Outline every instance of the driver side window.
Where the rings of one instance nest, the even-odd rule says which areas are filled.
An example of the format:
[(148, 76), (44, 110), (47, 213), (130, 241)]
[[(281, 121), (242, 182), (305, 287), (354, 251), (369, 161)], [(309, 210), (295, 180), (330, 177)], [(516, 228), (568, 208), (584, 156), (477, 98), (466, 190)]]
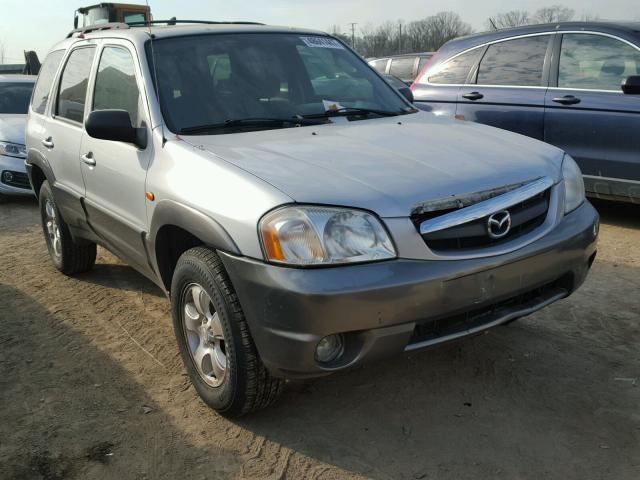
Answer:
[(142, 123), (142, 101), (136, 80), (134, 64), (131, 53), (123, 47), (107, 46), (103, 50), (96, 78), (94, 91), (93, 110), (118, 109), (128, 111), (133, 127), (140, 127)]

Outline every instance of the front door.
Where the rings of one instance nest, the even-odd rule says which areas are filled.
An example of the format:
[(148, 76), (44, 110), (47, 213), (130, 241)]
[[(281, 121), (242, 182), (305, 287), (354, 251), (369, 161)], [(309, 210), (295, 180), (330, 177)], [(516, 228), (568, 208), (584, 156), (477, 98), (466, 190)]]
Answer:
[[(147, 230), (145, 188), (146, 176), (153, 148), (150, 141), (145, 150), (128, 143), (96, 139), (84, 134), (81, 149), (82, 171), (86, 187), (86, 197), (85, 202), (89, 223), (95, 232), (113, 250), (134, 266), (145, 271), (149, 270), (142, 237)], [(93, 88), (90, 93), (90, 111), (111, 109), (128, 111), (133, 127), (144, 128), (149, 124), (146, 104), (139, 88), (140, 72), (135, 57), (126, 42), (105, 44), (101, 51)]]
[(458, 95), (456, 115), (460, 118), (508, 130), (541, 140), (543, 139), (545, 94), (547, 82), (547, 51), (551, 49), (553, 35), (545, 34), (502, 41), (489, 45), (480, 62), (476, 73), (471, 80), (471, 84), (461, 88)]
[(621, 89), (621, 81), (630, 75), (640, 75), (640, 49), (622, 40), (603, 35), (582, 33), (567, 33), (562, 35), (559, 62), (552, 75), (552, 84), (558, 85), (549, 89), (546, 98), (545, 141), (564, 149), (576, 160), (585, 176), (585, 187), (592, 193), (614, 196), (640, 198), (640, 95), (625, 95)]

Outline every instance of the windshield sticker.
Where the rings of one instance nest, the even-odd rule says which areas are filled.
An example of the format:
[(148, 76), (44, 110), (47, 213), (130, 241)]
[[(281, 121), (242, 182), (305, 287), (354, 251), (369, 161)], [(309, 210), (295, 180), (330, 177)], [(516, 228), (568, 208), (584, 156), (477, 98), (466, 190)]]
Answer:
[(342, 49), (345, 47), (338, 41), (334, 39), (325, 37), (299, 37), (308, 47), (317, 48)]

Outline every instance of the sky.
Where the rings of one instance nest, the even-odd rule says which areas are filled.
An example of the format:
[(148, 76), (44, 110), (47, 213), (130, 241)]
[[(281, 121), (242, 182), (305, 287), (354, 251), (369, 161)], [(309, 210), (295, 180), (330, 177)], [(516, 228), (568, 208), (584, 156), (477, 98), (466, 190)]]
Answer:
[[(386, 21), (402, 19), (407, 22), (429, 16), (441, 11), (455, 11), (476, 30), (482, 30), (488, 17), (508, 10), (521, 9), (533, 11), (542, 6), (558, 4), (574, 9), (577, 15), (597, 15), (603, 19), (613, 20), (640, 21), (638, 0), (410, 0), (180, 0), (149, 0), (154, 19), (165, 19), (175, 16), (180, 19), (231, 20), (243, 20), (328, 30), (334, 25), (347, 32), (350, 22), (357, 22), (360, 26), (381, 24)], [(99, 3), (99, 0), (0, 0), (0, 44), (4, 45), (6, 63), (23, 63), (23, 50), (36, 50), (42, 60), (51, 46), (66, 36), (73, 26), (73, 13), (77, 7)], [(126, 0), (125, 3), (145, 3), (140, 0)]]

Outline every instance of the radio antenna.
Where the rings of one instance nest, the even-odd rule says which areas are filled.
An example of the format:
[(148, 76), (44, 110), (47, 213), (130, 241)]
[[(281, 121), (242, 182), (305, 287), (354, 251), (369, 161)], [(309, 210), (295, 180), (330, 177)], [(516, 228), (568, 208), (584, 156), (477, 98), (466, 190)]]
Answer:
[[(153, 82), (154, 80), (156, 94), (161, 111), (162, 110), (161, 106), (160, 97), (160, 88), (159, 84), (158, 79), (154, 46), (154, 35), (151, 30), (152, 21), (151, 20), (151, 11), (149, 3), (149, 0), (145, 0), (148, 9), (149, 15), (149, 19), (147, 24), (150, 41), (150, 47), (152, 63), (153, 73)], [(162, 119), (160, 124), (162, 135), (162, 148), (166, 143), (166, 138), (164, 132), (164, 122)]]

